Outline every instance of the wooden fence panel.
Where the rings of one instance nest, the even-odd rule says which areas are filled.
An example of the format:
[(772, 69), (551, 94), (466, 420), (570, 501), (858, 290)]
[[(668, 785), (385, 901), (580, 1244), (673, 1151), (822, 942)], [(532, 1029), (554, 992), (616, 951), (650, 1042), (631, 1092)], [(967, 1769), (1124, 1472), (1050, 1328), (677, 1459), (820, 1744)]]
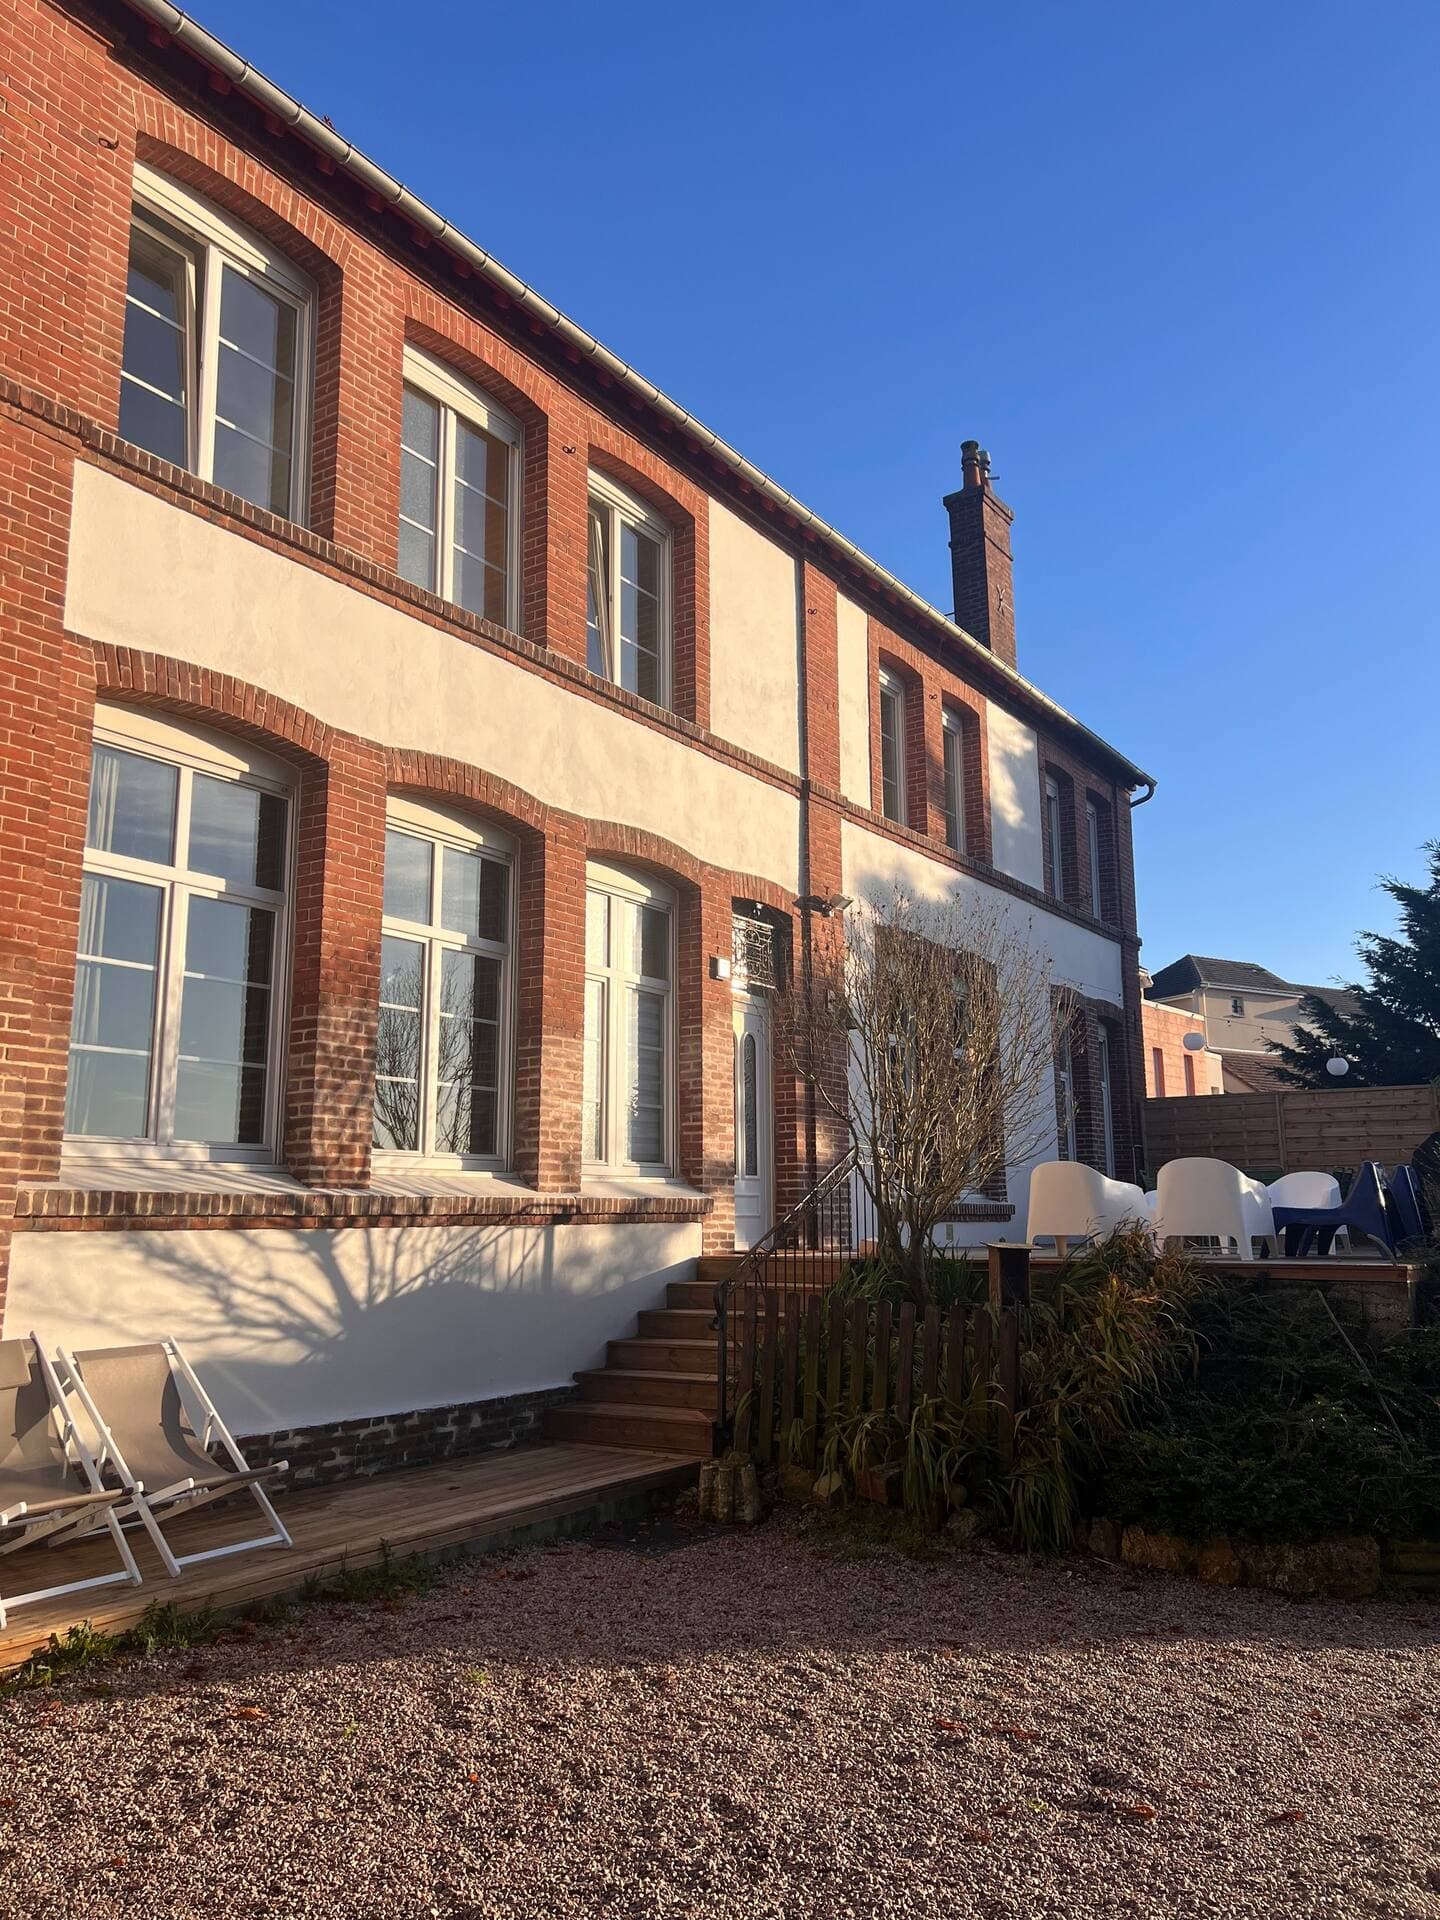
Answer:
[(881, 1413), (889, 1404), (891, 1368), (892, 1306), (887, 1300), (881, 1303), (876, 1311), (874, 1371), (873, 1375), (872, 1412)]
[(915, 1326), (915, 1307), (907, 1303), (901, 1307), (899, 1323), (899, 1352), (896, 1385), (896, 1414), (902, 1429), (909, 1429), (912, 1408)]
[(1198, 1156), (1222, 1158), (1254, 1174), (1308, 1170), (1332, 1171), (1353, 1168), (1369, 1158), (1391, 1165), (1409, 1160), (1418, 1144), (1440, 1126), (1440, 1088), (1427, 1084), (1373, 1088), (1293, 1089), (1269, 1093), (1148, 1099), (1142, 1103), (1146, 1166), (1151, 1180), (1171, 1158)]

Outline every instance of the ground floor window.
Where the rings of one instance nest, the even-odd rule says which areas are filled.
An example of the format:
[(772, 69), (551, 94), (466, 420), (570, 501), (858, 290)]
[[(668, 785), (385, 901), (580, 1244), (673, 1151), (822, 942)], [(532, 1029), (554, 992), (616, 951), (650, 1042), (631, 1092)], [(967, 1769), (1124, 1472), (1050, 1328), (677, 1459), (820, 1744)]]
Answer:
[(150, 1148), (184, 1157), (258, 1159), (275, 1152), (287, 942), (287, 886), (290, 863), (290, 776), (285, 767), (233, 742), (144, 714), (103, 707), (97, 711), (87, 823), (66, 1103), (66, 1136), (95, 1148)]
[(407, 802), (393, 802), (387, 823), (373, 1142), (379, 1152), (492, 1168), (507, 1162), (511, 1041), (511, 937), (513, 845), (506, 837), (446, 812)]
[(672, 1166), (674, 1126), (674, 895), (643, 876), (591, 864), (586, 878), (586, 977), (583, 1106), (583, 1159), (588, 1170), (661, 1175)]

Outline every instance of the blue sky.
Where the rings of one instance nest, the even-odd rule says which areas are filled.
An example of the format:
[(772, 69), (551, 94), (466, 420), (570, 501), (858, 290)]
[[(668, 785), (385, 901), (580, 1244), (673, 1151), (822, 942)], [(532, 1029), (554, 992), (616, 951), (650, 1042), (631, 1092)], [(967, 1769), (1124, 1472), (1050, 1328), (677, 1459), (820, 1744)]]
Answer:
[(1440, 832), (1440, 396), (1437, 367), (1440, 8), (1430, 0), (1159, 6), (1119, 0), (807, 5), (478, 7), (435, 1), (406, 15), (372, 0), (312, 9), (271, 0), (196, 0), (199, 18), (942, 609), (951, 605), (942, 493), (959, 482), (959, 440), (980, 437), (1016, 518), (1020, 668), (1159, 778), (1157, 798), (1135, 817), (1141, 929), (1152, 968), (1187, 950), (1254, 959), (1303, 981), (1349, 973), (1355, 929), (1388, 923), (1377, 873), (1420, 874), (1419, 843)]

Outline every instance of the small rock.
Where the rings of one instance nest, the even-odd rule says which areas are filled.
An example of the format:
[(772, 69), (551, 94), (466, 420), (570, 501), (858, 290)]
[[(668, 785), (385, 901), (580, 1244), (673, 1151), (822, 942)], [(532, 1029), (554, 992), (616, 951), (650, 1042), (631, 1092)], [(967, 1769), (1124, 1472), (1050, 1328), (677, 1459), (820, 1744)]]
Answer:
[(843, 1476), (839, 1472), (823, 1473), (815, 1479), (811, 1491), (811, 1498), (815, 1503), (828, 1508), (837, 1507), (845, 1503), (846, 1495), (846, 1488)]
[(1240, 1555), (1228, 1540), (1222, 1538), (1207, 1542), (1200, 1548), (1196, 1558), (1195, 1570), (1199, 1578), (1207, 1583), (1228, 1586), (1237, 1585), (1241, 1579), (1243, 1570)]
[(1185, 1573), (1194, 1570), (1197, 1556), (1195, 1547), (1180, 1535), (1153, 1533), (1134, 1525), (1125, 1527), (1121, 1539), (1121, 1558), (1128, 1564), (1174, 1573)]
[(1117, 1523), (1108, 1519), (1097, 1519), (1090, 1527), (1088, 1541), (1090, 1553), (1111, 1560), (1118, 1560), (1121, 1556), (1121, 1531)]

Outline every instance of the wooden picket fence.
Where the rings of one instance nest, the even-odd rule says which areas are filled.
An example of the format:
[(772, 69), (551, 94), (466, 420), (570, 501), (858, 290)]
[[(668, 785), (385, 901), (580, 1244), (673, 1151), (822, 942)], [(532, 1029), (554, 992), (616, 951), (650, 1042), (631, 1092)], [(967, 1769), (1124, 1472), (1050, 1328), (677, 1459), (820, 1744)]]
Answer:
[(732, 1353), (735, 1416), (734, 1445), (761, 1464), (794, 1460), (813, 1468), (821, 1459), (829, 1432), (865, 1413), (890, 1414), (903, 1432), (920, 1403), (940, 1399), (968, 1408), (972, 1420), (994, 1441), (1002, 1466), (1012, 1461), (1019, 1390), (1019, 1330), (1017, 1306), (1010, 1302), (947, 1311), (828, 1297), (820, 1290), (782, 1292), (753, 1287), (735, 1304), (737, 1325)]

